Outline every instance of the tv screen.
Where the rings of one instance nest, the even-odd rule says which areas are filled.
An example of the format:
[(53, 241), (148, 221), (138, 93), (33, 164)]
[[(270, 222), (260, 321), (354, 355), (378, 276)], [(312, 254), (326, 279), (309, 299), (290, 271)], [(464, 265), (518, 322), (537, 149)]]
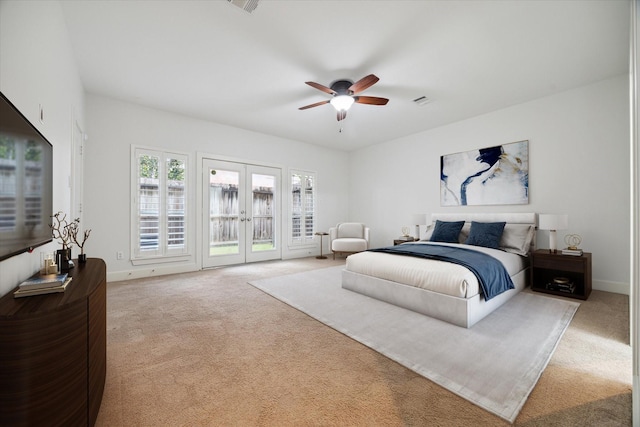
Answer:
[(13, 105), (4, 95), (0, 92), (0, 260), (31, 250), (52, 240), (49, 225), (52, 213), (52, 162), (53, 147), (47, 140)]

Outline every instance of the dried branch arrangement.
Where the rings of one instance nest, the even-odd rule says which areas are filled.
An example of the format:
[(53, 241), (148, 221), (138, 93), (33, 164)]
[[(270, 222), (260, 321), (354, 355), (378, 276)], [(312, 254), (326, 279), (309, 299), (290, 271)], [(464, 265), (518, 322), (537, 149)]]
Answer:
[[(91, 233), (91, 229), (86, 230), (81, 234), (79, 225), (80, 219), (76, 218), (71, 221), (68, 220), (66, 214), (60, 211), (51, 216), (52, 220), (50, 226), (52, 233), (52, 237), (59, 240), (62, 243), (63, 249), (68, 249), (74, 244), (78, 246), (82, 255), (84, 252), (84, 246)], [(78, 238), (80, 233), (82, 238)]]
[(78, 246), (80, 250), (80, 254), (84, 254), (84, 246), (86, 242), (89, 237), (92, 229), (84, 230), (83, 236), (81, 242), (78, 238), (79, 230), (80, 232), (79, 225), (79, 219), (77, 219), (69, 225), (69, 233), (74, 243)]
[(51, 229), (53, 238), (58, 240), (62, 243), (63, 249), (67, 249), (73, 244), (71, 232), (72, 224), (79, 224), (79, 218), (77, 218), (70, 223), (67, 219), (67, 215), (61, 211), (51, 216), (52, 220), (49, 225)]

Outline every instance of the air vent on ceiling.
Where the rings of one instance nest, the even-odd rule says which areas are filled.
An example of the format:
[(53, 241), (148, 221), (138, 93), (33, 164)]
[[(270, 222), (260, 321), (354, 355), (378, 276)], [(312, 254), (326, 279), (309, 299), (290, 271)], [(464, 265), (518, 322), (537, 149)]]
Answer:
[(431, 102), (432, 101), (425, 96), (421, 96), (413, 100), (413, 102), (420, 106), (426, 105), (427, 104)]
[(226, 0), (230, 3), (235, 6), (236, 6), (249, 13), (251, 13), (256, 9), (259, 0)]

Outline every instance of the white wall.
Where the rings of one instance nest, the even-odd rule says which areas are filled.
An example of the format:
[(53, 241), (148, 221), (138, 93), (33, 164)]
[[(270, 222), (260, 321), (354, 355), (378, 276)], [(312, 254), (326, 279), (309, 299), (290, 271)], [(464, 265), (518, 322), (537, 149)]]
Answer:
[[(74, 119), (89, 133), (85, 170), (85, 226), (94, 230), (86, 247), (88, 255), (105, 258), (110, 272), (125, 273), (134, 271), (128, 262), (115, 260), (115, 251), (122, 250), (129, 256), (129, 157), (131, 144), (159, 147), (179, 147), (195, 159), (196, 152), (291, 167), (315, 170), (319, 178), (319, 229), (325, 229), (346, 218), (365, 222), (372, 227), (372, 246), (388, 245), (413, 213), (455, 211), (533, 211), (541, 213), (569, 213), (570, 229), (559, 234), (576, 233), (583, 235), (583, 248), (593, 253), (595, 288), (627, 293), (629, 280), (629, 233), (628, 84), (625, 76), (527, 103), (351, 153), (339, 152), (114, 101), (100, 96), (89, 96), (84, 120), (84, 97), (59, 4), (47, 1), (31, 2), (0, 0), (0, 89), (54, 145), (54, 210), (70, 211), (70, 146)], [(522, 140), (530, 140), (530, 205), (447, 208), (439, 207), (439, 161), (440, 155)], [(0, 296), (38, 269), (40, 249), (31, 254), (23, 254), (0, 263)], [(39, 103), (45, 108), (45, 122), (41, 125), (37, 120)], [(539, 247), (547, 246), (547, 232), (538, 232)], [(285, 258), (301, 255), (284, 250)], [(54, 242), (41, 250), (56, 250)], [(194, 258), (186, 268), (197, 266), (198, 260)]]
[[(529, 102), (351, 153), (350, 161), (349, 218), (366, 222), (372, 229), (372, 247), (390, 245), (404, 225), (409, 225), (411, 213), (456, 212), (516, 212), (565, 213), (569, 215), (569, 230), (558, 231), (558, 243), (563, 243), (565, 234), (580, 234), (583, 239), (581, 246), (584, 250), (593, 253), (593, 284), (596, 289), (624, 293), (629, 291), (630, 176), (628, 147), (629, 125), (628, 76), (624, 75), (588, 86)], [(530, 196), (528, 205), (441, 207), (439, 197), (440, 156), (448, 154), (513, 142), (529, 139), (529, 180)], [(538, 231), (538, 247), (548, 248), (548, 232)]]
[[(70, 194), (69, 181), (71, 157), (72, 126), (75, 120), (82, 126), (84, 106), (83, 90), (73, 56), (62, 11), (58, 2), (23, 2), (2, 0), (0, 4), (0, 90), (38, 129), (54, 146), (54, 194), (53, 203), (54, 211), (62, 210), (68, 212), (70, 208)], [(4, 295), (21, 281), (35, 273), (39, 269), (40, 251), (52, 251), (59, 248), (59, 244), (52, 243), (36, 249), (32, 254), (22, 254), (0, 262), (0, 295)], [(44, 108), (44, 123), (38, 122), (39, 104)]]
[[(196, 191), (196, 160), (199, 153), (205, 153), (213, 157), (282, 167), (284, 184), (287, 180), (289, 167), (317, 172), (318, 179), (317, 230), (326, 230), (337, 222), (346, 220), (348, 197), (347, 153), (231, 127), (148, 108), (88, 93), (86, 99), (88, 140), (85, 146), (85, 225), (93, 230), (85, 250), (91, 256), (103, 258), (107, 263), (109, 280), (114, 280), (198, 269), (201, 265), (200, 245), (193, 245), (189, 261), (181, 263), (133, 266), (130, 261), (130, 154), (132, 145), (178, 150), (191, 156), (191, 190)], [(283, 258), (306, 256), (319, 253), (319, 247), (297, 251), (288, 249), (285, 242), (283, 246)], [(190, 207), (195, 223), (200, 224), (200, 206), (194, 202)], [(196, 228), (191, 228), (192, 234), (188, 238), (193, 244), (196, 240)], [(116, 251), (124, 252), (124, 260), (116, 260)], [(283, 205), (289, 199), (283, 194)], [(325, 252), (328, 240), (324, 239)]]

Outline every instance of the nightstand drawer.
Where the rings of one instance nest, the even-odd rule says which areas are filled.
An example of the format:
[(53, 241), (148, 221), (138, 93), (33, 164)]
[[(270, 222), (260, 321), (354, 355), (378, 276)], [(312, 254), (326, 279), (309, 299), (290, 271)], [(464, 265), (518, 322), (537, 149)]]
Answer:
[(576, 259), (570, 259), (573, 257), (569, 255), (558, 255), (562, 257), (562, 263), (557, 259), (548, 259), (536, 257), (534, 260), (533, 266), (537, 268), (550, 269), (560, 269), (564, 271), (580, 272), (584, 271), (585, 265), (584, 260), (580, 257), (576, 257)]

